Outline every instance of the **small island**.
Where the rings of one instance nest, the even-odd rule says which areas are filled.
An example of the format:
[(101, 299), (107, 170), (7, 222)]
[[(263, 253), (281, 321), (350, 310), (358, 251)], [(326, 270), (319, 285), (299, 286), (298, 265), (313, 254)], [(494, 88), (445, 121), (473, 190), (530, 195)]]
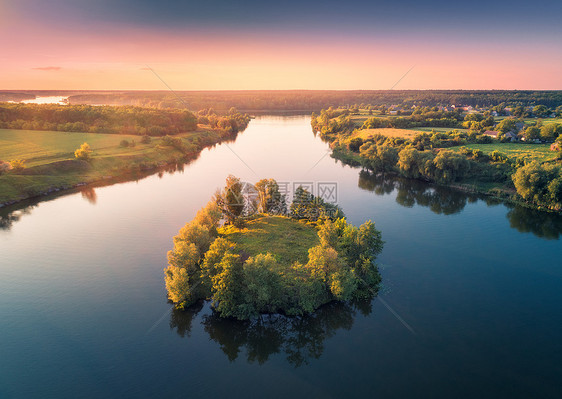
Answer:
[(372, 298), (377, 292), (381, 278), (375, 262), (383, 247), (382, 235), (369, 220), (357, 228), (347, 222), (339, 208), (312, 195), (302, 188), (297, 188), (290, 208), (275, 179), (262, 179), (249, 189), (237, 178), (229, 175), (225, 189), (217, 191), (214, 199), (198, 212), (194, 220), (186, 224), (174, 238), (174, 248), (168, 254), (168, 266), (165, 270), (165, 281), (169, 299), (179, 308), (186, 308), (201, 300), (211, 300), (214, 311), (221, 317), (228, 317), (244, 320), (267, 314), (279, 313), (292, 316), (312, 313), (321, 306), (334, 301), (347, 301)]

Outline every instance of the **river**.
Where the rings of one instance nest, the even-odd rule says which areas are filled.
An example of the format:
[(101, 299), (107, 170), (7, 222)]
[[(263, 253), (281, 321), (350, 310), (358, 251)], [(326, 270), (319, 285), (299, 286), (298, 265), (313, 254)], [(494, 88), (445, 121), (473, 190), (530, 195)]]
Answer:
[[(562, 389), (562, 217), (516, 207), (417, 182), (369, 176), (330, 158), (328, 145), (312, 134), (309, 117), (265, 117), (255, 118), (234, 143), (225, 143), (203, 151), (199, 158), (180, 171), (150, 176), (142, 180), (87, 190), (0, 213), (0, 398), (289, 397), (366, 397), (499, 398), (558, 397)], [(383, 281), (379, 296), (370, 303), (325, 306), (311, 318), (266, 317), (250, 324), (217, 319), (206, 303), (187, 312), (173, 311), (167, 300), (162, 274), (172, 237), (207, 202), (229, 173), (251, 182), (267, 177), (286, 183), (289, 191), (304, 183), (338, 203), (356, 226), (371, 218), (387, 242), (379, 260)]]

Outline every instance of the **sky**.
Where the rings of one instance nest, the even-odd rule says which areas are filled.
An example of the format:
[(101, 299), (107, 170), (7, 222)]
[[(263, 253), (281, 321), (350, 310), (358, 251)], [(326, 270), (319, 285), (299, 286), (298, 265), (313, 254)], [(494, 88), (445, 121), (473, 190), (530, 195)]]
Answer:
[(464, 2), (436, 0), (310, 1), (306, 0), (262, 1), (207, 0), (159, 1), (137, 0), (0, 0), (0, 89), (117, 90), (188, 90), (325, 89), (519, 89), (562, 90), (562, 0), (510, 1), (477, 0)]

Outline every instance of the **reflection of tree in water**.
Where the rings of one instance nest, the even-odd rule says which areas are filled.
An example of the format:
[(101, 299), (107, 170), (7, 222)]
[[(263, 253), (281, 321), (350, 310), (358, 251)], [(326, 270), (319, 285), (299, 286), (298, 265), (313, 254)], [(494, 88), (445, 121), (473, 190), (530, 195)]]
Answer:
[(378, 195), (383, 195), (392, 193), (394, 191), (396, 182), (396, 178), (389, 177), (388, 175), (373, 174), (365, 170), (361, 170), (359, 177), (358, 187), (364, 190), (375, 192)]
[(554, 213), (540, 211), (519, 206), (515, 206), (506, 214), (511, 227), (516, 229), (520, 232), (526, 233), (530, 232), (539, 237), (547, 239), (559, 239), (562, 232), (562, 216)]
[(202, 309), (204, 304), (204, 301), (199, 301), (184, 311), (178, 310), (174, 307), (171, 316), (169, 324), (171, 329), (176, 329), (176, 332), (182, 337), (190, 337), (191, 333), (192, 325), (193, 320)]
[(506, 214), (511, 227), (525, 233), (529, 232), (539, 237), (547, 239), (558, 239), (562, 234), (562, 216), (555, 213), (541, 211), (518, 206), (514, 206), (492, 197), (465, 193), (461, 191), (439, 186), (435, 186), (418, 180), (398, 178), (393, 176), (376, 175), (364, 170), (360, 172), (358, 186), (362, 189), (374, 192), (378, 195), (390, 194), (397, 189), (396, 202), (405, 207), (412, 207), (416, 205), (427, 207), (434, 213), (448, 215), (457, 213), (463, 210), (467, 203), (472, 203), (482, 199), (489, 207), (503, 204), (512, 209)]
[[(289, 362), (296, 367), (306, 364), (313, 359), (318, 359), (323, 353), (325, 340), (331, 337), (340, 329), (349, 330), (352, 326), (357, 311), (364, 315), (371, 314), (371, 301), (354, 303), (331, 303), (320, 308), (311, 315), (300, 317), (288, 317), (280, 315), (266, 315), (252, 321), (240, 321), (218, 317), (213, 313), (202, 317), (202, 324), (211, 339), (217, 343), (230, 361), (235, 361), (244, 349), (249, 363), (256, 362), (263, 364), (274, 354), (283, 353)], [(170, 327), (183, 337), (190, 335), (193, 320), (202, 307), (202, 303), (186, 311), (173, 310), (170, 322)]]
[(421, 206), (428, 207), (433, 213), (449, 215), (457, 213), (463, 210), (468, 201), (472, 202), (476, 201), (479, 197), (456, 190), (445, 187), (431, 185), (425, 182), (409, 179), (398, 178), (393, 176), (376, 175), (364, 170), (359, 174), (359, 187), (366, 190), (373, 191), (379, 195), (388, 194), (397, 189), (396, 202), (405, 207), (412, 207), (417, 204)]
[(92, 187), (89, 187), (82, 189), (81, 192), (82, 197), (92, 204), (96, 205), (97, 201), (97, 195), (95, 189)]
[(13, 224), (19, 221), (22, 216), (30, 214), (32, 210), (36, 206), (28, 206), (22, 209), (10, 212), (6, 212), (0, 213), (0, 230), (9, 230)]

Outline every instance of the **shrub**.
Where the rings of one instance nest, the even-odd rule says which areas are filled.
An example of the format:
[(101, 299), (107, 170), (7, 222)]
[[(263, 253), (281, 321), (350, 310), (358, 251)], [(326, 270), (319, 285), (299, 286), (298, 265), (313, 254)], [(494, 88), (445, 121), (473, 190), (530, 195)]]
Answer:
[(120, 147), (129, 147), (130, 144), (128, 140), (124, 139), (125, 140), (121, 140), (120, 145)]
[(507, 162), (509, 158), (504, 154), (496, 150), (493, 150), (489, 155), (492, 161), (496, 162), (503, 163)]
[(14, 159), (16, 160), (12, 160), (8, 163), (10, 164), (10, 169), (12, 169), (14, 171), (20, 171), (25, 169), (25, 160), (19, 159)]
[(355, 152), (359, 152), (360, 147), (364, 144), (363, 139), (359, 137), (358, 137), (351, 139), (348, 146), (351, 151)]
[(88, 143), (87, 144), (86, 142), (82, 144), (80, 148), (76, 150), (74, 154), (76, 158), (82, 160), (86, 160), (90, 159), (92, 151)]
[(152, 141), (150, 136), (146, 135), (142, 136), (142, 137), (140, 141), (141, 144), (150, 144), (151, 142)]

